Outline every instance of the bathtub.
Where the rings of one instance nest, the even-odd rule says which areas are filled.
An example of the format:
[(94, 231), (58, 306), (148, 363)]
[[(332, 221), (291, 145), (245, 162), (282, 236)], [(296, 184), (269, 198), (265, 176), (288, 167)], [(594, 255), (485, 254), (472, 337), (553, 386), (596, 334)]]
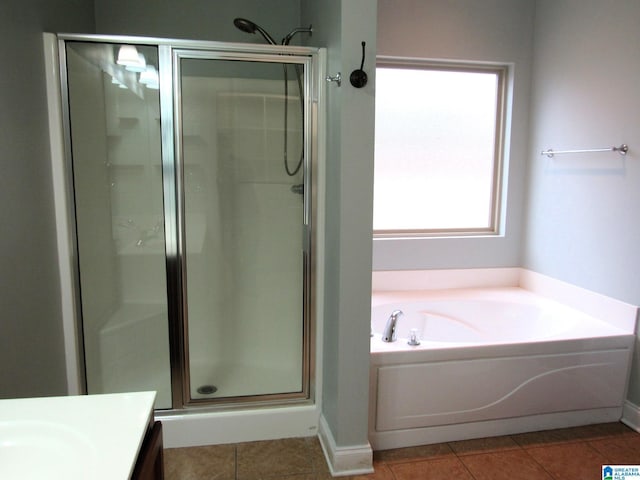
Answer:
[[(628, 318), (609, 321), (524, 288), (506, 287), (435, 290), (375, 291), (372, 298), (371, 346), (370, 443), (377, 450), (620, 420), (624, 404), (633, 348), (636, 308), (631, 306), (624, 311)], [(382, 333), (389, 315), (395, 310), (403, 310), (396, 327), (397, 341), (389, 343), (381, 341)], [(412, 329), (420, 344), (408, 345)]]

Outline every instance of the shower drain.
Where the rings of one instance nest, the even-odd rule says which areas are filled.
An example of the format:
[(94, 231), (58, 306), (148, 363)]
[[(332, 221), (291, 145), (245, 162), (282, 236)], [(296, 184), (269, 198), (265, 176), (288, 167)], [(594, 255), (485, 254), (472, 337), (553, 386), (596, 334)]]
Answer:
[(210, 395), (214, 393), (218, 390), (216, 386), (212, 385), (203, 385), (197, 388), (197, 392), (202, 395)]

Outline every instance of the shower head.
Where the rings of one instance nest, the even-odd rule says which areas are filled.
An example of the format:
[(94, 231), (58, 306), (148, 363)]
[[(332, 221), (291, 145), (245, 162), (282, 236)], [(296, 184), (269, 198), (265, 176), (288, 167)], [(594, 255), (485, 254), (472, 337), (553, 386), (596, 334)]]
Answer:
[(235, 18), (233, 22), (236, 27), (244, 32), (254, 34), (256, 29), (257, 29), (257, 25), (254, 23), (246, 19), (242, 18)]
[(254, 34), (257, 30), (267, 42), (273, 45), (278, 45), (275, 41), (265, 30), (255, 23), (249, 20), (242, 18), (235, 18), (233, 22), (236, 27), (244, 32)]

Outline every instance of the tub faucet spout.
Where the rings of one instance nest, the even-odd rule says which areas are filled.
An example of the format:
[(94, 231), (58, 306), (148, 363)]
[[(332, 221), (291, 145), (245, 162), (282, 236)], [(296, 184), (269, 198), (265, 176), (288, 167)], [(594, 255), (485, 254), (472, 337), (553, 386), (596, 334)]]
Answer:
[(384, 330), (382, 336), (382, 341), (387, 342), (395, 342), (397, 337), (396, 333), (396, 329), (398, 318), (404, 313), (400, 310), (394, 310), (391, 314), (387, 322)]

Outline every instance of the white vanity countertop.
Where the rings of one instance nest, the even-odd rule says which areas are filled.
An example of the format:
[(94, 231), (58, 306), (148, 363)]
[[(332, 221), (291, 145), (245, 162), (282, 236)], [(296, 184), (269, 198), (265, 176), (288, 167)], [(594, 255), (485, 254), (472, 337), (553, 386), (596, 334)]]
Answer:
[(130, 478), (152, 414), (156, 392), (137, 392), (131, 393), (14, 399), (0, 400), (0, 480), (59, 479), (125, 480)]

